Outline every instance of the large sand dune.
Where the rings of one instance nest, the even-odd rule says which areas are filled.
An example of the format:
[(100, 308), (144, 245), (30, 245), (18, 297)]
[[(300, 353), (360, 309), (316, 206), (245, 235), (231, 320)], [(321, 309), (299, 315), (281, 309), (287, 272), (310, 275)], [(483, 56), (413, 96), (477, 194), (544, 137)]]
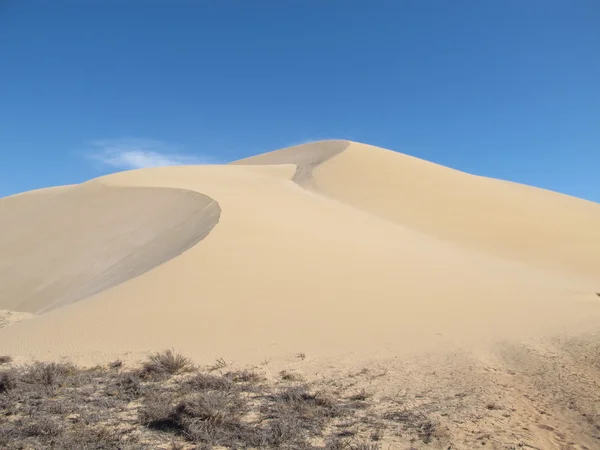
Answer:
[(383, 448), (489, 448), (598, 449), (600, 422), (600, 362), (600, 205), (537, 188), (470, 175), (398, 153), (349, 141), (324, 141), (271, 152), (226, 165), (155, 168), (113, 174), (78, 185), (39, 190), (0, 199), (0, 355), (12, 355), (17, 360), (66, 358), (85, 364), (140, 360), (150, 352), (172, 347), (205, 365), (219, 358), (238, 366), (260, 365), (259, 369), (278, 384), (281, 370), (298, 372), (319, 389), (373, 393), (373, 407), (361, 421), (370, 435), (378, 420), (388, 417)]
[(231, 165), (156, 168), (117, 173), (74, 186), (28, 193), (0, 200), (0, 309), (39, 314), (0, 330), (0, 352), (43, 359), (67, 356), (85, 362), (99, 362), (129, 354), (133, 358), (152, 350), (174, 347), (203, 362), (222, 357), (246, 363), (302, 352), (327, 356), (360, 353), (394, 355), (409, 351), (509, 339), (525, 339), (570, 330), (594, 328), (600, 312), (600, 205), (559, 194), (512, 183), (473, 176), (380, 148), (344, 141), (324, 141), (260, 155)]

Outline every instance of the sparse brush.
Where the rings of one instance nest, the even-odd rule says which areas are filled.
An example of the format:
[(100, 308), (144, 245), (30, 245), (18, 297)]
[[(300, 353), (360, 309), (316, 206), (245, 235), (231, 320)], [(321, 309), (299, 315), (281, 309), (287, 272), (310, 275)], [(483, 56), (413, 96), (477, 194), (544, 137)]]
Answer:
[(11, 363), (13, 359), (12, 357), (7, 355), (2, 355), (4, 356), (0, 356), (0, 365)]
[[(219, 447), (230, 448), (293, 449), (314, 449), (314, 439), (337, 426), (335, 420), (343, 416), (353, 423), (351, 413), (367, 402), (354, 402), (314, 390), (307, 385), (288, 385), (278, 391), (279, 383), (268, 383), (264, 376), (251, 370), (232, 371), (224, 374), (194, 373), (174, 378), (169, 376), (194, 369), (190, 361), (172, 351), (152, 355), (141, 369), (134, 370), (107, 365), (84, 370), (68, 363), (37, 363), (17, 367), (9, 366), (0, 371), (0, 448), (10, 450), (29, 448), (70, 448), (84, 450), (137, 450), (155, 448), (173, 443), (172, 448), (185, 448), (185, 440), (200, 449)], [(370, 450), (377, 447), (358, 447), (360, 435), (358, 426), (356, 432), (344, 434), (349, 439), (347, 449)], [(123, 417), (137, 413), (137, 422)]]
[(169, 376), (191, 371), (194, 367), (191, 360), (178, 353), (176, 353), (172, 350), (167, 350), (165, 351), (151, 355), (143, 365), (142, 370), (142, 375), (157, 376)]
[(74, 375), (78, 370), (75, 366), (69, 363), (48, 363), (38, 362), (27, 367), (23, 370), (20, 378), (24, 383), (33, 384), (40, 384), (47, 387), (56, 387), (63, 383), (67, 377)]

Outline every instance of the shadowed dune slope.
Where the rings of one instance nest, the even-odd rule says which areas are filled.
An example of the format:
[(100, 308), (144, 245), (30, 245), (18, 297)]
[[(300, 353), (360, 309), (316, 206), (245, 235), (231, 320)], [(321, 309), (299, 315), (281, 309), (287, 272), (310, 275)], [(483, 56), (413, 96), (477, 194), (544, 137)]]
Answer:
[(84, 184), (80, 186), (47, 189), (0, 199), (0, 309), (38, 313), (60, 307), (97, 293), (141, 274), (188, 249), (206, 236), (219, 220), (220, 210), (218, 204), (208, 197), (198, 193), (176, 189), (139, 187), (111, 187)]

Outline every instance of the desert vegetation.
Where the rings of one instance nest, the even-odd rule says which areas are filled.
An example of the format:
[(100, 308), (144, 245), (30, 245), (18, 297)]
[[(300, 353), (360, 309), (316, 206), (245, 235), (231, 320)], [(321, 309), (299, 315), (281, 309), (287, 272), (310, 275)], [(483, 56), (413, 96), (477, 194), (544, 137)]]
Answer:
[(131, 450), (156, 448), (173, 449), (247, 448), (342, 449), (366, 450), (379, 448), (380, 433), (370, 433), (363, 438), (347, 428), (365, 417), (364, 411), (369, 408), (369, 396), (363, 392), (348, 396), (322, 390), (303, 381), (298, 377), (283, 377), (269, 382), (260, 372), (251, 370), (225, 371), (220, 363), (218, 373), (214, 366), (203, 370), (182, 355), (171, 350), (151, 355), (140, 367), (126, 368), (120, 361), (92, 368), (81, 368), (67, 362), (14, 365), (10, 357), (1, 357), (0, 385), (0, 449), (124, 449)]

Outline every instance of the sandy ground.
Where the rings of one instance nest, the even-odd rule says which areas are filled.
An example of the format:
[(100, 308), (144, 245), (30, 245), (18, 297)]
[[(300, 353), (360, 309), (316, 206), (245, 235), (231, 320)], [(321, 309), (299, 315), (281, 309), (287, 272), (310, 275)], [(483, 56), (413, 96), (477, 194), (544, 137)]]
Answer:
[[(520, 411), (505, 419), (499, 417), (478, 428), (492, 435), (517, 428), (518, 421), (538, 421), (521, 435), (502, 436), (502, 445), (521, 439), (535, 448), (598, 448), (597, 409), (591, 402), (600, 385), (599, 371), (588, 359), (599, 358), (594, 342), (578, 347), (579, 357), (555, 343), (568, 336), (597, 335), (600, 324), (600, 205), (544, 190), (467, 174), (383, 149), (346, 141), (324, 141), (265, 154), (230, 165), (154, 168), (113, 174), (76, 186), (46, 190), (0, 199), (0, 309), (38, 314), (0, 330), (0, 353), (45, 360), (69, 358), (86, 365), (120, 359), (133, 361), (155, 350), (174, 348), (204, 364), (222, 358), (240, 366), (268, 361), (282, 368), (300, 352), (309, 355), (312, 372), (338, 371), (342, 378), (376, 360), (392, 374), (371, 386), (378, 394), (404, 388), (431, 393), (431, 403), (451, 395), (463, 384), (485, 390), (487, 398)], [(468, 414), (461, 429), (447, 425), (449, 433), (469, 448)], [(547, 402), (554, 418), (541, 420), (538, 409)], [(582, 412), (568, 410), (560, 396), (569, 396)], [(539, 396), (534, 408), (523, 395)], [(597, 417), (586, 425), (581, 414)]]

